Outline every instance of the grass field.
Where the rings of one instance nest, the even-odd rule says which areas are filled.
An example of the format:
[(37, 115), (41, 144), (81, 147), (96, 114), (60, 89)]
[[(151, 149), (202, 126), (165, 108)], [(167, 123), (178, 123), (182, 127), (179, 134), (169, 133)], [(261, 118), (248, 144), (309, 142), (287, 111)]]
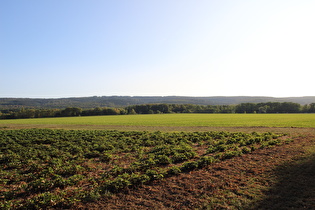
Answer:
[(210, 127), (294, 127), (315, 128), (315, 114), (162, 114), (160, 115), (156, 114), (154, 115), (129, 115), (107, 116), (70, 117), (64, 118), (48, 118), (26, 119), (4, 120), (0, 120), (0, 127), (19, 125), (57, 125), (62, 127), (62, 125), (83, 125), (88, 126), (101, 125), (124, 126), (186, 126), (199, 127), (203, 126)]

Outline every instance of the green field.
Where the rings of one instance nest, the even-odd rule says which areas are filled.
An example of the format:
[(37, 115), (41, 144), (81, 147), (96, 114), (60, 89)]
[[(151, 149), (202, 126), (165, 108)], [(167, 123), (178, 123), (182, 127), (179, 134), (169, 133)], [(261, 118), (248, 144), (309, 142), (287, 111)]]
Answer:
[(203, 127), (201, 126), (210, 127), (296, 127), (315, 128), (315, 114), (156, 114), (154, 115), (126, 115), (104, 116), (75, 117), (55, 118), (20, 119), (10, 120), (0, 120), (0, 127), (19, 125), (56, 125), (60, 126), (65, 125), (74, 125), (91, 126), (98, 125), (121, 126), (166, 126), (171, 127), (182, 126)]

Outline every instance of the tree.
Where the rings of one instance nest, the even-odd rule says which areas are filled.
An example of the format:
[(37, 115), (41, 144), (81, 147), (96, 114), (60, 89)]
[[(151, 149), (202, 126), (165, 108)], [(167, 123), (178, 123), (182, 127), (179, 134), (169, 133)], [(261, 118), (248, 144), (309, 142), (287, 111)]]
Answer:
[(301, 105), (296, 103), (288, 102), (285, 102), (281, 103), (281, 107), (280, 105), (281, 109), (280, 112), (285, 113), (299, 113), (300, 111)]
[(82, 109), (81, 108), (73, 107), (69, 107), (61, 111), (61, 116), (80, 116), (82, 112)]
[(268, 107), (267, 105), (263, 106), (262, 106), (258, 108), (259, 111), (257, 112), (262, 113), (267, 113)]
[(94, 107), (93, 114), (94, 115), (102, 115), (102, 109), (100, 107), (96, 107), (95, 109)]
[(254, 111), (259, 111), (256, 108), (256, 104), (252, 103), (242, 103), (238, 105), (237, 105), (235, 109), (235, 112), (238, 113), (254, 113)]
[(132, 110), (129, 110), (128, 114), (137, 114), (135, 110), (134, 109), (130, 109)]
[(311, 103), (309, 106), (309, 113), (315, 113), (315, 103)]

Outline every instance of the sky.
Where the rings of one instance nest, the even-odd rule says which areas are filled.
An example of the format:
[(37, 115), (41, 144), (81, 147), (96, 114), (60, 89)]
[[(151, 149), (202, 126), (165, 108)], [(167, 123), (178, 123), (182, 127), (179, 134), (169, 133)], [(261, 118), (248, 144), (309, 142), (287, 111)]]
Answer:
[(2, 0), (0, 4), (0, 97), (49, 98), (100, 96), (255, 96), (289, 97), (294, 96), (314, 96), (315, 54), (315, 0), (155, 0), (12, 0), (8, 1)]

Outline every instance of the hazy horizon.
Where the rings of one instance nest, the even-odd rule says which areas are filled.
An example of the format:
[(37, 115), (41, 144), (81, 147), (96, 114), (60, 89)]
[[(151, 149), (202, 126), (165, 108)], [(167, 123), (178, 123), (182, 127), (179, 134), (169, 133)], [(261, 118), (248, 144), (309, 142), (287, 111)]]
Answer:
[(57, 98), (103, 96), (189, 96), (193, 97), (232, 96), (298, 97), (315, 95), (313, 89), (313, 76), (315, 68), (315, 29), (312, 25), (315, 18), (315, 1), (279, 0), (252, 1), (248, 0), (225, 0), (221, 1), (207, 0), (190, 1), (186, 0), (162, 0), (156, 1), (134, 0), (103, 1), (99, 0), (90, 1), (82, 0), (49, 0), (45, 1), (35, 0), (12, 0), (0, 2), (0, 71), (1, 75), (0, 90), (0, 98)]
[(227, 97), (225, 98), (232, 97), (251, 97), (256, 98), (254, 97), (260, 98), (258, 97), (267, 98), (279, 98), (277, 99), (286, 98), (296, 98), (311, 97), (315, 97), (315, 96), (293, 96), (283, 97), (265, 96), (181, 96), (177, 95), (161, 96), (148, 95), (146, 96), (136, 95), (132, 96), (124, 95), (111, 95), (97, 96), (93, 95), (95, 96), (78, 96), (60, 97), (0, 97), (1, 98), (13, 98), (32, 99), (55, 99), (74, 98), (82, 98), (101, 97), (183, 97), (194, 98), (194, 97), (199, 98), (203, 98), (222, 97)]

